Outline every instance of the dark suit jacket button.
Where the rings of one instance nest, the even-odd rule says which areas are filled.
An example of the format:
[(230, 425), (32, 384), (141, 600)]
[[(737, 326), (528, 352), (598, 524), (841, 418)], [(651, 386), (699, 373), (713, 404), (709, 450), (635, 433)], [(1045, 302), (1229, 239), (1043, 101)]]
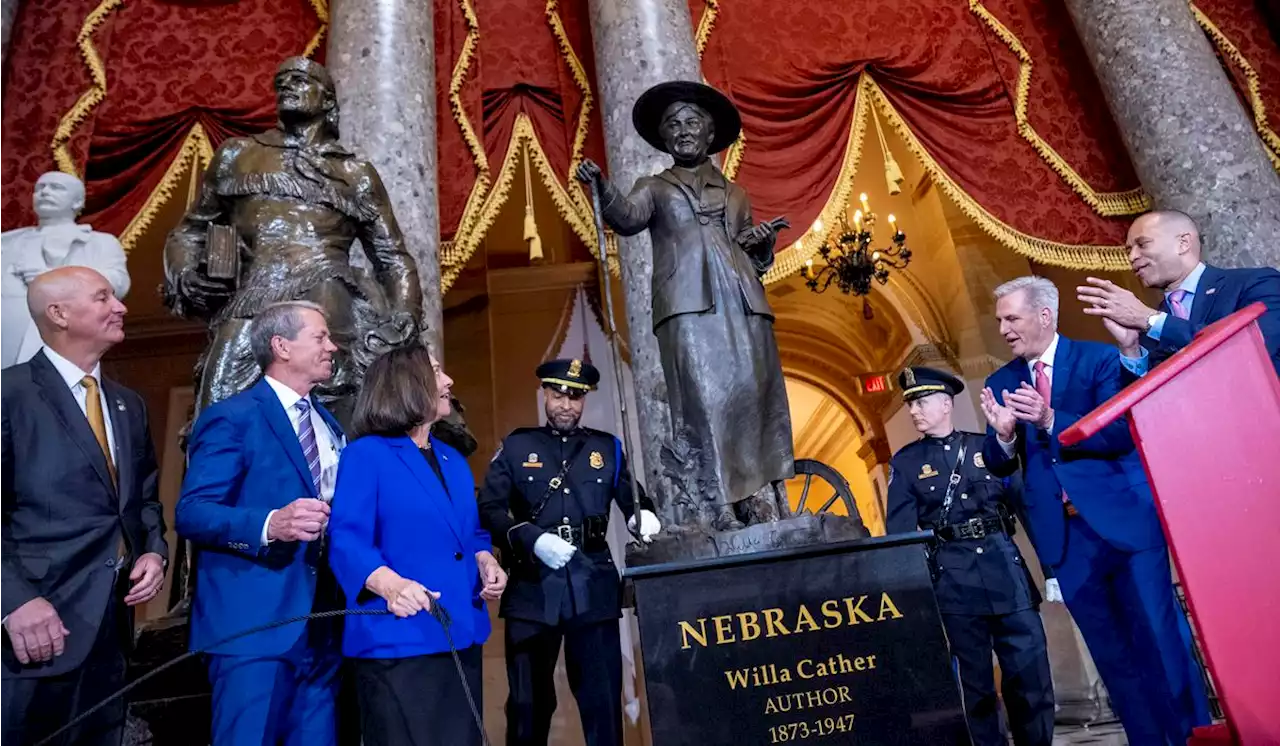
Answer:
[(460, 552), (455, 552), (454, 556), (455, 560), (460, 561), (463, 559), (463, 554)]

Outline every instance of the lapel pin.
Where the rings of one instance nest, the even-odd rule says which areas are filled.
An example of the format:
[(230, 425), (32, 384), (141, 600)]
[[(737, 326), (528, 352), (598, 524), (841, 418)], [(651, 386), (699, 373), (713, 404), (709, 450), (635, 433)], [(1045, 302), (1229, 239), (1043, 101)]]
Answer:
[(1217, 288), (1216, 287), (1212, 287), (1208, 289), (1207, 289), (1205, 294), (1207, 295), (1211, 295), (1216, 293)]
[(126, 406), (123, 400), (117, 400), (116, 403), (117, 410), (121, 412), (126, 412)]

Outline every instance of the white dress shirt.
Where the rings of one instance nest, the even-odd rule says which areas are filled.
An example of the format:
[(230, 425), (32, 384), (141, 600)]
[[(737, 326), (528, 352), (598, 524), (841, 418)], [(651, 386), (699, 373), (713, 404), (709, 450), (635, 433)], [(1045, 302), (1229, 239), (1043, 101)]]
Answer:
[[(333, 478), (339, 458), (339, 449), (341, 444), (324, 419), (312, 405), (308, 413), (316, 439), (321, 473), (320, 488), (320, 499), (328, 502), (332, 501), (335, 478)], [(300, 433), (301, 420), (295, 405), (304, 397), (284, 384), (268, 376), (263, 377), (275, 393), (289, 418), (296, 435)], [(261, 533), (261, 545), (265, 546), (269, 543), (268, 536), (269, 521), (276, 511), (272, 510), (268, 515)]]
[(113, 464), (118, 463), (116, 444), (111, 414), (102, 382), (100, 363), (95, 365), (91, 372), (87, 372), (46, 346), (41, 348), (47, 358), (52, 364), (70, 390), (82, 413), (87, 417), (87, 390), (82, 382), (83, 377), (90, 376), (98, 382), (98, 393), (105, 423), (106, 434)]
[[(1052, 388), (1052, 382), (1055, 371), (1054, 363), (1060, 336), (1056, 332), (1049, 345), (1041, 355), (1028, 361), (1030, 371), (1031, 385), (1035, 389), (1037, 381), (1037, 374), (1035, 368), (1036, 362), (1043, 362), (1046, 375)], [(997, 439), (1007, 456), (1013, 454), (1017, 439), (1015, 430), (1014, 438), (1006, 442), (997, 435)], [(1052, 430), (1053, 420), (1051, 419), (1046, 430)]]

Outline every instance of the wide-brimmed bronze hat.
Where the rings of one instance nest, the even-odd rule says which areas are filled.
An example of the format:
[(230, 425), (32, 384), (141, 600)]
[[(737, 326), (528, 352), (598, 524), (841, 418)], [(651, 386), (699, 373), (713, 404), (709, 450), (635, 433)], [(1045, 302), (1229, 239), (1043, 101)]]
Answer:
[(638, 133), (650, 144), (657, 149), (666, 153), (667, 149), (659, 131), (663, 115), (671, 104), (678, 102), (694, 103), (710, 115), (714, 124), (714, 137), (709, 149), (709, 153), (717, 153), (730, 146), (737, 138), (741, 129), (741, 118), (735, 106), (723, 93), (705, 84), (689, 81), (670, 81), (653, 86), (638, 98), (633, 109), (633, 124)]

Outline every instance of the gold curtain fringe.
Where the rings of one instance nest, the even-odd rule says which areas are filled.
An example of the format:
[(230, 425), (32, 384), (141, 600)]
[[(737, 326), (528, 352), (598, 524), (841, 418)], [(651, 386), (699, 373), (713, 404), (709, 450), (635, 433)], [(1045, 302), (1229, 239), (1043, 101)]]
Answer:
[[(171, 161), (158, 185), (154, 188), (141, 209), (133, 218), (120, 236), (120, 242), (127, 255), (133, 249), (139, 239), (154, 220), (161, 208), (169, 201), (183, 176), (189, 173), (193, 184), (212, 159), (214, 150), (211, 142), (201, 125), (196, 122), (188, 133), (176, 157)], [(192, 195), (188, 195), (188, 206)]]
[(449, 101), (454, 120), (458, 125), (478, 171), (487, 175), (489, 167), (484, 146), (477, 136), (465, 111), (461, 97), (461, 91), (478, 46), (480, 33), (478, 18), (469, 0), (459, 0), (467, 28), (462, 49), (452, 71), (449, 89)]
[(859, 164), (867, 125), (867, 97), (861, 87), (856, 95), (850, 130), (841, 166), (833, 189), (818, 218), (821, 222), (821, 231), (816, 232), (810, 227), (802, 236), (775, 256), (774, 265), (762, 279), (766, 285), (786, 278), (799, 271), (806, 261), (814, 256), (836, 228), (840, 218), (847, 210)]
[(705, 0), (705, 7), (699, 21), (695, 36), (695, 46), (698, 57), (701, 58), (707, 45), (720, 9), (719, 0)]
[(1133, 215), (1150, 210), (1152, 203), (1150, 198), (1141, 187), (1121, 192), (1099, 192), (1088, 184), (1033, 127), (1027, 116), (1033, 67), (1032, 58), (1019, 39), (986, 8), (981, 0), (969, 0), (970, 10), (1007, 45), (1019, 62), (1019, 73), (1014, 104), (1015, 121), (1020, 136), (1030, 144), (1047, 164), (1092, 208), (1101, 216), (1110, 217)]
[(526, 153), (532, 166), (548, 191), (558, 212), (574, 232), (593, 252), (597, 251), (593, 220), (589, 215), (582, 215), (567, 191), (559, 181), (550, 162), (541, 146), (532, 123), (526, 115), (520, 113), (516, 118), (505, 155), (492, 186), (477, 207), (476, 201), (478, 190), (474, 189), (462, 222), (469, 227), (465, 232), (460, 229), (452, 242), (447, 242), (441, 246), (442, 292), (447, 292), (465, 265), (479, 248), (484, 236), (498, 217), (510, 194), (517, 167)]
[(1127, 271), (1129, 267), (1124, 247), (1120, 246), (1063, 244), (1025, 234), (1004, 223), (992, 215), (960, 187), (932, 157), (892, 106), (869, 74), (863, 73), (862, 90), (869, 94), (881, 115), (885, 117), (942, 190), (960, 208), (962, 212), (999, 243), (1030, 259), (1041, 263), (1078, 270)]
[(330, 18), (329, 17), (327, 0), (310, 0), (311, 5), (314, 12), (320, 22), (320, 26), (305, 48), (303, 54), (304, 57), (311, 58), (318, 50), (327, 32)]
[(1188, 4), (1197, 22), (1224, 57), (1228, 59), (1240, 69), (1245, 78), (1255, 127), (1274, 168), (1280, 173), (1280, 136), (1270, 127), (1265, 102), (1262, 96), (1258, 74), (1243, 54), (1209, 18), (1193, 3)]
[(91, 85), (61, 119), (55, 131), (51, 144), (54, 159), (58, 169), (80, 179), (80, 173), (67, 146), (75, 130), (89, 115), (92, 110), (106, 98), (107, 83), (104, 65), (93, 43), (93, 35), (106, 20), (109, 15), (123, 5), (123, 0), (103, 0), (85, 19), (75, 40), (90, 74)]
[[(558, 0), (547, 0), (544, 12), (550, 28), (556, 40), (562, 56), (583, 98), (578, 114), (566, 180), (568, 185), (567, 194), (576, 210), (580, 213), (579, 218), (591, 216), (591, 207), (584, 191), (573, 175), (583, 158), (586, 140), (589, 132), (590, 114), (594, 101), (592, 90), (588, 76), (569, 40), (559, 15)], [(588, 231), (591, 235), (587, 243), (594, 253), (596, 249), (594, 231)]]

